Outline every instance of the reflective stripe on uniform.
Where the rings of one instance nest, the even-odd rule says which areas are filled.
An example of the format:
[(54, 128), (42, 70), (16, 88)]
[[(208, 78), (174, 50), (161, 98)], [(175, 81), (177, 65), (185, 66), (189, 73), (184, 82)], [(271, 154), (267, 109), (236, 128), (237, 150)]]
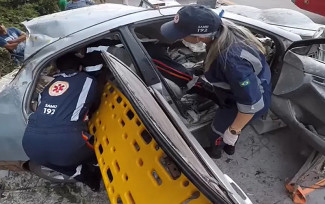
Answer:
[(92, 79), (88, 77), (87, 77), (82, 89), (81, 93), (80, 93), (76, 107), (71, 117), (71, 121), (76, 121), (80, 118), (79, 117), (81, 110), (84, 106), (84, 104), (88, 95), (92, 82)]
[(229, 84), (225, 82), (213, 82), (215, 83), (211, 83), (215, 86), (223, 89), (230, 90), (231, 88)]
[(237, 103), (237, 105), (238, 111), (242, 113), (253, 114), (263, 109), (264, 106), (264, 102), (263, 97), (262, 95), (261, 99), (254, 104), (250, 105), (248, 105)]
[(41, 103), (41, 94), (39, 92), (38, 97), (38, 107)]
[(255, 74), (257, 75), (262, 71), (263, 67), (261, 62), (260, 59), (249, 52), (243, 49), (241, 52), (241, 53), (240, 57), (246, 60), (253, 66)]
[(262, 95), (264, 92), (264, 87), (261, 85), (262, 83), (260, 79), (260, 77), (259, 79), (256, 75), (256, 79), (261, 93)]
[(211, 128), (213, 132), (220, 136), (224, 135), (222, 134), (224, 133), (219, 132), (221, 131), (216, 130), (215, 126), (214, 128), (214, 124), (212, 121), (211, 126)]
[(70, 77), (72, 77), (78, 74), (78, 72), (74, 72), (74, 73), (69, 74), (63, 73), (59, 73), (52, 76), (55, 77), (61, 76), (65, 78)]
[(103, 66), (103, 64), (97, 64), (99, 65), (92, 66), (88, 66), (84, 68), (84, 71), (89, 72), (93, 72), (101, 70), (101, 69)]
[(263, 67), (261, 62), (260, 59), (249, 52), (243, 49), (241, 52), (241, 53), (240, 57), (248, 61), (253, 67), (255, 73), (259, 88), (262, 94), (264, 93), (264, 89), (262, 85), (261, 86), (261, 81), (258, 77), (257, 75), (262, 71)]

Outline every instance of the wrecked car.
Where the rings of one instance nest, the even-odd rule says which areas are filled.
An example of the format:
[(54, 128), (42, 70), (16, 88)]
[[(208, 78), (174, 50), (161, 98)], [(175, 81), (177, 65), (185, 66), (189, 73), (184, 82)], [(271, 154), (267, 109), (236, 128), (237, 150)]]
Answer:
[(240, 5), (231, 5), (227, 6), (221, 6), (227, 12), (229, 12), (243, 16), (261, 21), (266, 23), (272, 25), (276, 26), (280, 28), (299, 35), (304, 39), (313, 38), (315, 33), (320, 29), (325, 27), (324, 25), (313, 22), (310, 18), (301, 12), (290, 9), (281, 8), (261, 9), (250, 6)]
[[(160, 33), (160, 25), (172, 19), (180, 7), (164, 7), (159, 10), (113, 4), (103, 4), (54, 14), (33, 19), (25, 23), (29, 35), (26, 45), (24, 66), (20, 70), (12, 81), (4, 87), (0, 93), (0, 142), (0, 163), (9, 166), (24, 166), (40, 176), (53, 181), (67, 181), (64, 176), (31, 162), (24, 152), (21, 142), (29, 115), (33, 113), (37, 99), (37, 95), (50, 80), (55, 70), (53, 63), (61, 55), (87, 47), (98, 46), (106, 46), (102, 54), (107, 72), (106, 80), (122, 93), (147, 129), (154, 140), (179, 169), (208, 200), (213, 203), (252, 203), (236, 183), (228, 176), (220, 171), (218, 167), (206, 153), (198, 141), (204, 136), (203, 132), (210, 126), (217, 106), (209, 100), (202, 100), (187, 94), (176, 84), (162, 76), (157, 69), (144, 45), (144, 41), (153, 41), (157, 44), (171, 45)], [(271, 111), (285, 122), (292, 129), (294, 133), (306, 139), (313, 148), (325, 154), (325, 110), (320, 108), (325, 104), (325, 63), (318, 57), (323, 54), (321, 47), (325, 42), (322, 38), (304, 40), (298, 35), (263, 22), (231, 13), (226, 11), (223, 17), (249, 29), (256, 35), (265, 46), (267, 51), (267, 59), (272, 71), (273, 96), (272, 100)], [(190, 70), (194, 67), (191, 63), (200, 66), (202, 59), (194, 56), (194, 60), (185, 60), (182, 64)], [(189, 199), (195, 200), (199, 197), (192, 194)], [(154, 179), (159, 181), (155, 172), (152, 172)], [(172, 51), (171, 55), (175, 56), (176, 51)], [(220, 8), (214, 11), (220, 13)], [(118, 169), (124, 167), (117, 165)], [(104, 184), (108, 186), (110, 181)]]

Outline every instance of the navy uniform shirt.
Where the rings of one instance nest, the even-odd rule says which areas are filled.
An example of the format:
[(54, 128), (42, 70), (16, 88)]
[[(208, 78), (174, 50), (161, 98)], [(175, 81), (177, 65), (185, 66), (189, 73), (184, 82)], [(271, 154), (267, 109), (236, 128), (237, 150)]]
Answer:
[(46, 87), (39, 97), (39, 105), (36, 111), (29, 117), (29, 126), (36, 128), (45, 128), (53, 131), (71, 127), (78, 127), (82, 128), (84, 124), (84, 119), (90, 107), (94, 102), (96, 95), (97, 84), (94, 78), (83, 72), (76, 72), (71, 70), (55, 75), (55, 79)]
[(229, 52), (221, 53), (213, 63), (205, 75), (208, 81), (210, 81), (215, 86), (230, 90), (232, 92), (237, 103), (237, 108), (239, 112), (250, 114), (254, 114), (263, 109), (264, 105), (263, 94), (271, 94), (271, 74), (270, 69), (263, 54), (261, 52), (254, 48), (238, 44), (230, 45)]

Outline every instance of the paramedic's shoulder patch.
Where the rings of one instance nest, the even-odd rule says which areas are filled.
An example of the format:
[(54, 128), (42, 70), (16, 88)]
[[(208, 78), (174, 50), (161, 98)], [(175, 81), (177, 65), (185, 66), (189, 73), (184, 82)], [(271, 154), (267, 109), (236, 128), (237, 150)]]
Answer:
[(49, 95), (52, 96), (59, 96), (63, 94), (67, 91), (69, 87), (69, 83), (65, 81), (58, 81), (54, 83), (50, 86), (49, 91)]
[(242, 88), (243, 87), (250, 85), (250, 83), (251, 83), (249, 79), (244, 80), (246, 81), (239, 82), (239, 84)]

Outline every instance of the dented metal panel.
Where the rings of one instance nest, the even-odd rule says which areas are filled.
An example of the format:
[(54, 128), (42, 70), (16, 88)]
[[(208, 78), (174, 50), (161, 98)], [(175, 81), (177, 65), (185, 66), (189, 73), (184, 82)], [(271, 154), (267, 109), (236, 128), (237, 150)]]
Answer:
[(237, 5), (232, 5), (230, 6), (223, 6), (222, 9), (229, 12), (264, 22), (268, 24), (275, 25), (280, 28), (299, 35), (303, 37), (312, 37), (315, 32), (321, 27), (324, 27), (325, 25), (317, 24), (313, 22), (310, 18), (303, 14), (297, 11), (289, 9), (280, 8), (264, 9), (260, 9), (253, 7), (249, 6)]
[[(128, 6), (117, 4), (99, 4), (101, 5), (96, 5), (62, 12), (58, 12), (53, 14), (40, 17), (34, 19), (30, 21), (24, 22), (29, 34), (29, 38), (27, 39), (25, 53), (25, 58), (27, 58), (41, 48), (59, 39), (67, 36), (79, 31), (96, 25), (110, 20), (118, 17), (140, 11), (145, 10), (144, 8)], [(126, 20), (125, 23), (129, 23)]]

